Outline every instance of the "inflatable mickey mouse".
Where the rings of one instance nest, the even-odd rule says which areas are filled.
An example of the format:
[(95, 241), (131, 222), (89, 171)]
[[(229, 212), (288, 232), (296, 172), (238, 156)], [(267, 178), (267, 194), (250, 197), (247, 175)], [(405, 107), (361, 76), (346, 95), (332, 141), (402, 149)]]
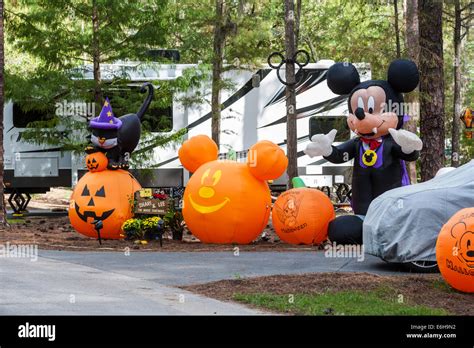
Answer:
[(371, 80), (362, 82), (356, 69), (351, 63), (335, 63), (327, 72), (327, 86), (337, 95), (348, 95), (348, 106), (349, 114), (347, 120), (348, 126), (357, 136), (338, 146), (332, 145), (337, 132), (334, 128), (327, 134), (315, 134), (304, 152), (311, 157), (320, 156), (333, 163), (342, 163), (354, 159), (352, 183), (352, 193), (351, 204), (355, 215), (340, 216), (331, 222), (328, 229), (328, 236), (331, 241), (341, 244), (362, 244), (362, 223), (371, 201), (387, 190), (409, 184), (409, 181), (404, 161), (416, 161), (423, 144), (417, 135), (401, 129), (405, 119), (402, 93), (413, 91), (418, 84), (419, 74), (416, 64), (409, 60), (399, 59), (390, 63), (386, 80)]

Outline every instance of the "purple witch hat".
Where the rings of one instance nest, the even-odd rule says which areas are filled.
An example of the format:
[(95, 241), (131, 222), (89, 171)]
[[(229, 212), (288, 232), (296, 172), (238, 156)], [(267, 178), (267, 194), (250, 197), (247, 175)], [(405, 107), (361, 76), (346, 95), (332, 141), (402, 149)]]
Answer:
[(110, 102), (107, 97), (102, 109), (98, 117), (94, 118), (90, 121), (90, 127), (97, 129), (118, 129), (122, 126), (122, 121), (114, 116)]

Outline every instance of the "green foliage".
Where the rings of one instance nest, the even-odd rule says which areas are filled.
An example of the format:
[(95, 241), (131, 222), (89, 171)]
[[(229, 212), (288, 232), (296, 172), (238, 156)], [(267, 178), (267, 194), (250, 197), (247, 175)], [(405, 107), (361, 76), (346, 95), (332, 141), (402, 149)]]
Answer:
[[(281, 2), (272, 0), (227, 1), (227, 15), (233, 26), (227, 39), (224, 59), (235, 68), (243, 67), (242, 65), (247, 64), (252, 66), (266, 61), (266, 58), (271, 51), (272, 28), (277, 18), (275, 14), (275, 8), (283, 6)], [(203, 1), (183, 0), (170, 2), (168, 6), (167, 15), (170, 30), (168, 38), (169, 45), (181, 50), (181, 63), (195, 63), (199, 61), (211, 64), (213, 56), (213, 33), (215, 17), (215, 1)]]
[[(43, 64), (48, 68), (65, 69), (76, 66), (80, 62), (92, 62), (94, 53), (94, 34), (96, 35), (100, 46), (100, 62), (108, 62), (126, 58), (142, 58), (146, 56), (146, 48), (155, 47), (163, 44), (166, 31), (162, 19), (162, 14), (167, 5), (165, 0), (132, 1), (94, 0), (89, 1), (77, 0), (17, 0), (8, 2), (6, 10), (7, 22), (7, 29), (16, 35), (8, 37), (16, 47), (41, 59)], [(96, 34), (93, 32), (92, 16), (94, 6), (97, 10), (99, 28)]]
[[(331, 59), (337, 61), (362, 62), (371, 63), (373, 78), (386, 78), (386, 70), (390, 61), (396, 57), (395, 33), (393, 25), (393, 8), (389, 2), (381, 2), (375, 1), (369, 2), (362, 0), (349, 1), (345, 0), (318, 1), (304, 0), (302, 10), (299, 48), (305, 49), (312, 54), (314, 60), (325, 59)], [(280, 29), (280, 37), (285, 33)]]
[(182, 240), (183, 236), (184, 228), (184, 219), (181, 211), (177, 211), (173, 207), (168, 213), (164, 215), (163, 219), (165, 222), (165, 227), (171, 231), (172, 233), (173, 240)]
[[(453, 117), (459, 117), (462, 115), (454, 115), (454, 45), (453, 41), (454, 29), (453, 25), (454, 3), (447, 2), (444, 6), (443, 39), (444, 74), (445, 86), (445, 126), (448, 152), (451, 153), (451, 145)], [(467, 107), (474, 108), (474, 78), (474, 49), (473, 32), (469, 29), (462, 45), (461, 59), (460, 64), (462, 80), (461, 86), (462, 104), (462, 112)], [(466, 137), (465, 132), (466, 128), (461, 121), (460, 130), (460, 163), (463, 164), (468, 162), (474, 158), (474, 140)], [(461, 6), (465, 7), (468, 1), (461, 1)], [(469, 12), (464, 10), (463, 16), (467, 16)], [(462, 33), (466, 32), (464, 27)], [(448, 159), (447, 165), (450, 164)]]
[(130, 240), (143, 239), (144, 232), (142, 228), (142, 222), (140, 219), (132, 218), (125, 221), (122, 226), (122, 230), (124, 231), (124, 236), (126, 240)]
[(159, 225), (159, 223), (162, 219), (160, 217), (156, 216), (152, 216), (141, 220), (141, 227), (145, 230), (152, 230), (156, 229)]

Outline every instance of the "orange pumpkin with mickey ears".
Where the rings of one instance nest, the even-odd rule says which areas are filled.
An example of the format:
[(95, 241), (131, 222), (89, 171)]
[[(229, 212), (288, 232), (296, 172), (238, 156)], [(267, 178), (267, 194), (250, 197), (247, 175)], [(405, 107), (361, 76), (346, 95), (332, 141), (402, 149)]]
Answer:
[[(217, 160), (217, 152), (213, 151), (200, 159), (203, 149), (213, 149), (217, 147), (211, 139), (205, 136), (192, 137), (183, 144), (184, 150), (179, 152), (181, 162), (186, 169), (194, 172), (187, 185), (184, 194), (183, 216), (188, 227), (193, 234), (204, 243), (232, 244), (248, 244), (259, 236), (267, 224), (271, 207), (271, 199), (270, 192), (267, 183), (261, 178), (276, 179), (287, 169), (280, 166), (278, 170), (269, 167), (271, 161), (253, 161), (249, 151), (247, 163), (224, 160)], [(286, 155), (276, 144), (264, 144), (268, 151), (275, 152), (274, 157), (280, 162), (285, 162)], [(205, 161), (201, 165), (197, 166), (200, 161)], [(188, 161), (189, 157), (193, 158), (193, 161)], [(259, 173), (258, 178), (254, 173)], [(258, 148), (260, 143), (255, 144)]]
[(454, 215), (450, 219), (442, 228), (438, 236), (436, 247), (436, 256), (439, 269), (441, 274), (448, 284), (457, 290), (469, 293), (474, 293), (474, 207), (460, 210)]
[(85, 160), (87, 169), (91, 172), (98, 172), (102, 171), (106, 169), (108, 164), (108, 160), (105, 154), (101, 152), (96, 152), (87, 155)]
[(121, 170), (104, 170), (99, 172), (88, 172), (79, 180), (73, 191), (70, 201), (68, 213), (71, 224), (77, 232), (89, 237), (98, 238), (98, 234), (93, 223), (96, 220), (102, 220), (104, 226), (100, 231), (100, 235), (102, 239), (121, 239), (121, 227), (124, 222), (132, 217), (132, 205), (134, 193), (142, 188), (137, 180), (127, 171)]

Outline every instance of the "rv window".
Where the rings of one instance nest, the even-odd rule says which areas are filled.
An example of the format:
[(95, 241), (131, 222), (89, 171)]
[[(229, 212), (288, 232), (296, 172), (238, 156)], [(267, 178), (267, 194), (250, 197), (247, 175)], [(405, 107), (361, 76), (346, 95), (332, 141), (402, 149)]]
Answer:
[(342, 142), (350, 139), (350, 131), (347, 124), (347, 116), (315, 116), (310, 118), (309, 123), (310, 121), (309, 129), (310, 133), (309, 138), (316, 134), (326, 134), (333, 129), (337, 130), (335, 141), (338, 142)]
[(13, 126), (17, 128), (27, 128), (31, 122), (44, 121), (52, 120), (55, 116), (53, 111), (37, 110), (33, 110), (25, 111), (17, 104), (13, 104)]

